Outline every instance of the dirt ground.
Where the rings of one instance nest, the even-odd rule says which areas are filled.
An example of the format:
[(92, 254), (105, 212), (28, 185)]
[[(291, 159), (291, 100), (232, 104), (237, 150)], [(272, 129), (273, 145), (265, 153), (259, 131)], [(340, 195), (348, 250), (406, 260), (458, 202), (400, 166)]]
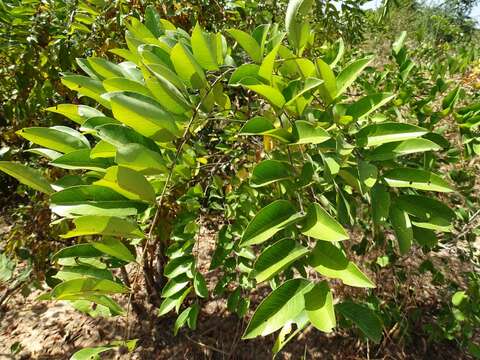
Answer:
[[(108, 319), (92, 318), (73, 309), (65, 302), (45, 302), (34, 300), (41, 292), (37, 290), (26, 297), (18, 294), (11, 298), (0, 314), (0, 359), (67, 359), (77, 350), (84, 347), (104, 345), (114, 340), (124, 339), (127, 326), (131, 328), (130, 339), (139, 339), (137, 349), (131, 354), (112, 351), (105, 353), (102, 358), (113, 359), (271, 359), (271, 349), (275, 340), (274, 335), (247, 341), (239, 340), (246, 325), (246, 320), (241, 320), (226, 309), (226, 301), (213, 298), (204, 301), (198, 321), (197, 331), (182, 329), (177, 336), (173, 336), (174, 315), (157, 318), (154, 308), (144, 309), (146, 315), (141, 320), (132, 313), (128, 318), (122, 317)], [(429, 321), (435, 321), (435, 315), (441, 301), (432, 282), (431, 274), (411, 274), (409, 283), (404, 284), (405, 293), (398, 293), (397, 281), (391, 269), (386, 268), (375, 274), (369, 273), (379, 286), (373, 291), (385, 301), (401, 302), (407, 312), (419, 309), (421, 315), (417, 325), (410, 332), (409, 338), (402, 335), (397, 324), (385, 329), (383, 341), (378, 345), (361, 340), (355, 329), (340, 329), (330, 334), (325, 334), (310, 328), (303, 332), (278, 355), (278, 359), (443, 359), (470, 359), (453, 343), (430, 344), (421, 326)], [(451, 280), (461, 284), (463, 271), (468, 270), (453, 252), (460, 251), (458, 246), (445, 248), (429, 258), (440, 269), (450, 269)], [(215, 244), (214, 231), (203, 230), (201, 242), (203, 251), (199, 251), (199, 258), (210, 289), (214, 287), (217, 274), (206, 269)], [(363, 290), (349, 288), (333, 282), (334, 291), (337, 298), (362, 295)], [(403, 264), (414, 269), (427, 257), (416, 249)], [(261, 294), (253, 294), (251, 310), (256, 306), (268, 289), (260, 289)], [(361, 264), (374, 259), (376, 254), (369, 254), (364, 258), (355, 259)], [(20, 343), (21, 349), (15, 356), (11, 356), (11, 346)], [(142, 294), (137, 294), (137, 300), (142, 302)], [(410, 293), (409, 288), (415, 288), (415, 294)], [(125, 299), (117, 299), (125, 306)]]

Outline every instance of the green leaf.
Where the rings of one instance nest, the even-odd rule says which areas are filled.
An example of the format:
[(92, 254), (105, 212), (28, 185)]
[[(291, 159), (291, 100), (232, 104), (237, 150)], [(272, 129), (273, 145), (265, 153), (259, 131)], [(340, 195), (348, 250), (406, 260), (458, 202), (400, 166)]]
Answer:
[(394, 98), (396, 94), (386, 93), (377, 93), (375, 94), (367, 95), (354, 103), (348, 106), (346, 114), (348, 116), (352, 116), (356, 120), (360, 120), (366, 117), (376, 110), (383, 106)]
[(201, 273), (197, 271), (194, 276), (193, 283), (195, 292), (199, 297), (204, 298), (208, 297), (208, 290), (205, 279)]
[(158, 153), (159, 149), (156, 143), (152, 140), (146, 137), (141, 135), (135, 131), (127, 127), (120, 125), (110, 124), (105, 125), (97, 127), (97, 135), (103, 140), (111, 144), (117, 148), (122, 148), (123, 146), (127, 146), (133, 143), (140, 144), (153, 151)]
[(42, 192), (48, 194), (54, 193), (49, 181), (43, 176), (41, 172), (37, 170), (19, 163), (10, 162), (6, 161), (0, 161), (0, 170), (11, 176), (15, 178), (22, 183), (34, 189)]
[(294, 122), (293, 131), (293, 135), (296, 139), (295, 144), (319, 144), (324, 142), (330, 139), (331, 137), (327, 131), (320, 127), (315, 127), (315, 125), (307, 121), (302, 120), (298, 120)]
[(62, 126), (55, 126), (50, 128), (34, 127), (25, 128), (18, 131), (16, 133), (35, 144), (64, 153), (68, 153), (76, 150), (85, 149), (90, 147), (88, 140), (80, 133), (70, 128)]
[(88, 57), (87, 60), (93, 70), (102, 77), (105, 78), (123, 77), (123, 73), (120, 66), (105, 59), (96, 57)]
[(379, 344), (382, 336), (382, 325), (381, 321), (374, 311), (365, 306), (351, 302), (344, 302), (336, 305), (335, 307), (343, 316), (350, 320), (354, 322), (367, 337), (374, 342)]
[[(307, 315), (305, 310), (299, 314), (293, 321), (288, 323), (283, 326), (278, 336), (272, 349), (272, 353), (276, 356), (276, 354), (282, 350), (288, 342), (289, 342), (300, 332), (308, 325), (311, 323)], [(293, 325), (296, 327), (292, 333)]]
[(188, 294), (189, 294), (192, 289), (192, 287), (188, 287), (186, 290), (177, 292), (177, 293), (170, 297), (166, 298), (165, 299), (160, 306), (159, 310), (158, 311), (158, 316), (162, 316), (169, 312), (173, 309), (180, 306), (183, 301)]
[(129, 200), (123, 196), (109, 188), (95, 185), (81, 185), (71, 187), (51, 195), (51, 207), (52, 211), (60, 216), (73, 217), (87, 215), (93, 215), (116, 216), (121, 217), (133, 215), (146, 210), (146, 203)]
[(178, 88), (166, 77), (158, 72), (158, 67), (148, 66), (146, 67), (154, 75), (146, 76), (146, 85), (151, 91), (158, 102), (167, 110), (175, 114), (180, 115), (191, 109), (191, 106)]
[[(108, 236), (103, 238), (101, 242), (92, 242), (92, 246), (96, 249), (106, 254), (121, 260), (128, 262), (133, 262), (136, 260), (134, 255), (130, 251), (120, 240)], [(129, 231), (129, 227), (133, 227), (129, 234), (121, 235), (127, 237), (133, 236), (138, 237), (143, 237), (143, 233), (138, 229), (138, 227), (132, 224), (127, 225), (125, 222), (121, 223), (117, 221), (118, 225), (122, 227), (125, 232)], [(112, 222), (108, 225), (114, 225)]]
[(140, 83), (132, 80), (121, 77), (113, 77), (115, 78), (110, 78), (103, 81), (103, 85), (106, 91), (109, 92), (123, 91), (127, 91), (140, 94), (146, 96), (152, 97), (152, 94), (149, 89)]
[(79, 244), (71, 246), (64, 247), (53, 255), (52, 260), (67, 258), (93, 258), (102, 256), (103, 254), (102, 252), (94, 248), (92, 244), (85, 243), (83, 244)]
[(331, 332), (336, 325), (335, 313), (333, 303), (333, 296), (326, 281), (322, 281), (314, 286), (310, 291), (304, 294), (305, 302), (305, 309), (309, 319), (316, 329), (325, 332)]
[(176, 137), (181, 136), (181, 132), (178, 127), (174, 115), (166, 111), (153, 99), (139, 94), (128, 92), (116, 92), (111, 94), (110, 101), (115, 118), (145, 136), (151, 138), (156, 141), (162, 142), (171, 141)]
[(256, 85), (245, 85), (245, 87), (255, 92), (265, 98), (269, 103), (278, 108), (282, 108), (286, 101), (282, 93), (277, 88), (267, 85), (258, 84)]
[(277, 139), (284, 143), (289, 143), (295, 141), (294, 136), (286, 130), (282, 128), (275, 128), (271, 122), (271, 121), (264, 117), (258, 116), (247, 121), (240, 131), (239, 135), (267, 135)]
[(354, 61), (344, 68), (337, 77), (337, 92), (336, 97), (337, 97), (344, 93), (347, 88), (356, 80), (359, 75), (373, 60), (373, 56), (367, 56), (367, 57)]
[(292, 263), (305, 255), (309, 250), (292, 239), (283, 239), (268, 247), (262, 252), (254, 264), (253, 269), (253, 275), (258, 284), (259, 283), (268, 280)]
[(191, 270), (193, 264), (193, 260), (194, 260), (192, 255), (185, 255), (171, 259), (165, 267), (164, 271), (164, 275), (168, 278), (173, 278), (185, 273)]
[(261, 62), (263, 54), (262, 55), (260, 46), (254, 38), (250, 35), (243, 31), (236, 29), (227, 29), (226, 32), (235, 39), (250, 57), (254, 62), (259, 63)]
[(452, 210), (445, 204), (435, 199), (428, 197), (417, 195), (400, 195), (396, 201), (396, 205), (400, 208), (416, 218), (414, 224), (421, 227), (444, 231), (451, 231), (453, 228), (453, 222), (456, 217), (455, 212)]
[(192, 306), (188, 307), (187, 307), (177, 318), (174, 325), (174, 336), (176, 336), (177, 335), (180, 328), (183, 327), (188, 320), (191, 315), (193, 308)]
[(152, 175), (164, 173), (167, 173), (167, 167), (165, 161), (160, 154), (145, 147), (144, 145), (133, 143), (119, 147), (116, 151), (116, 156), (115, 160), (118, 165), (132, 169), (145, 175)]
[(320, 95), (324, 101), (328, 104), (332, 102), (336, 96), (337, 92), (337, 85), (335, 75), (329, 65), (319, 58), (316, 61), (316, 69), (318, 77), (323, 80), (323, 84), (320, 87), (319, 92), (320, 90)]
[[(288, 101), (285, 105), (287, 106), (294, 105), (299, 99), (305, 95), (308, 95), (308, 99), (304, 98), (302, 99), (306, 101), (306, 105), (308, 100), (308, 102), (313, 98), (309, 95), (314, 92), (314, 90), (318, 88), (323, 84), (323, 80), (318, 79), (313, 77), (309, 77), (305, 79), (304, 86), (300, 91), (299, 91), (290, 99)], [(303, 111), (299, 111), (300, 114)]]
[(136, 237), (140, 238), (144, 236), (138, 226), (132, 222), (121, 218), (108, 216), (84, 216), (74, 219), (75, 229), (68, 232), (65, 234), (59, 236), (63, 238), (69, 238), (88, 235), (95, 235), (99, 234), (104, 235), (124, 237)]
[(92, 149), (90, 153), (90, 157), (91, 159), (104, 158), (111, 158), (115, 157), (116, 152), (116, 148), (111, 144), (103, 140), (100, 140)]
[(108, 168), (103, 179), (97, 181), (93, 184), (110, 188), (129, 199), (134, 200), (142, 200), (151, 203), (155, 203), (155, 192), (152, 186), (143, 175), (136, 171), (126, 167), (120, 166), (113, 166)]
[(105, 116), (102, 112), (94, 108), (85, 105), (65, 104), (60, 104), (53, 107), (46, 108), (45, 110), (48, 111), (58, 113), (63, 115), (69, 119), (80, 125), (84, 123), (88, 119), (92, 117)]
[(59, 157), (63, 154), (54, 150), (43, 148), (33, 148), (25, 150), (25, 151), (45, 157), (51, 160), (54, 160)]
[(274, 67), (275, 60), (280, 44), (279, 44), (273, 48), (270, 52), (263, 60), (259, 69), (258, 74), (260, 77), (269, 83), (272, 84), (272, 78)]
[(63, 282), (59, 284), (52, 290), (51, 295), (52, 298), (58, 300), (68, 300), (76, 297), (79, 295), (87, 296), (92, 295), (103, 295), (128, 292), (128, 288), (121, 284), (110, 280), (104, 279), (91, 278), (85, 277), (87, 278), (79, 278)]
[(115, 346), (98, 346), (100, 347), (96, 347), (84, 348), (80, 350), (75, 352), (70, 358), (70, 360), (90, 360), (99, 358), (98, 356), (102, 353), (113, 349), (117, 347)]
[(430, 151), (437, 151), (443, 148), (434, 142), (427, 139), (421, 138), (416, 138), (414, 139), (410, 139), (398, 142), (393, 142), (384, 144), (377, 147), (369, 154), (367, 156), (368, 159), (374, 161), (380, 161), (389, 160), (394, 158), (398, 156), (402, 156), (410, 154), (415, 153)]
[(402, 31), (398, 37), (396, 39), (392, 45), (392, 49), (395, 55), (399, 55), (398, 54), (403, 47), (407, 34), (407, 32), (406, 31)]
[(260, 67), (256, 64), (243, 64), (238, 67), (234, 71), (231, 76), (228, 83), (231, 86), (237, 86), (243, 83), (248, 84), (248, 80), (243, 79), (252, 79), (252, 84), (258, 83), (260, 80), (258, 74)]
[(309, 28), (308, 23), (305, 22), (304, 17), (312, 7), (313, 3), (313, 0), (290, 0), (287, 7), (285, 21), (285, 27), (286, 27), (289, 40), (296, 49), (298, 50), (304, 47), (308, 39), (309, 33)]
[(283, 180), (289, 179), (292, 175), (292, 170), (290, 165), (284, 162), (279, 161), (275, 160), (264, 160), (255, 166), (252, 175), (250, 179), (250, 185), (255, 188), (256, 187), (262, 187), (267, 185), (273, 183)]
[(193, 88), (198, 89), (206, 88), (208, 84), (206, 80), (204, 71), (184, 44), (178, 42), (172, 49), (170, 54), (171, 60), (174, 66), (176, 72), (182, 79), (190, 84)]
[(191, 42), (193, 54), (198, 63), (205, 69), (211, 71), (218, 70), (217, 57), (217, 39), (216, 34), (205, 33), (197, 21), (191, 37)]
[(162, 290), (162, 292), (161, 297), (166, 298), (171, 297), (179, 292), (185, 288), (190, 282), (191, 281), (186, 274), (182, 274), (174, 278), (171, 278), (166, 284)]
[(80, 130), (88, 133), (92, 133), (94, 134), (97, 132), (96, 127), (103, 126), (101, 125), (114, 124), (121, 125), (121, 123), (115, 119), (114, 119), (110, 117), (103, 116), (99, 116), (101, 117), (93, 117), (88, 119), (84, 122), (80, 128)]
[(385, 143), (402, 141), (404, 140), (421, 137), (428, 132), (426, 129), (413, 125), (404, 123), (392, 123), (371, 124), (361, 129), (356, 135), (357, 144), (361, 147), (368, 147), (380, 145)]
[(241, 339), (250, 339), (259, 336), (266, 336), (276, 331), (289, 322), (293, 321), (305, 308), (304, 294), (311, 290), (314, 285), (307, 280), (299, 278), (300, 279), (292, 279), (287, 281), (270, 293), (260, 304), (257, 308), (244, 333)]
[(413, 241), (413, 234), (412, 225), (408, 213), (394, 205), (396, 204), (392, 202), (392, 206), (390, 208), (390, 221), (394, 230), (396, 237), (398, 241), (400, 252), (403, 255), (407, 253), (410, 249)]
[(372, 188), (371, 193), (372, 217), (374, 224), (379, 225), (383, 224), (387, 219), (389, 215), (389, 210), (391, 201), (390, 199), (390, 195), (387, 189), (383, 184), (378, 183)]
[(327, 241), (339, 241), (348, 239), (349, 237), (344, 228), (317, 203), (312, 203), (308, 208), (306, 217), (302, 225), (302, 233), (307, 236), (310, 236), (316, 239)]
[(346, 285), (365, 288), (374, 288), (375, 284), (352, 262), (347, 259), (344, 252), (334, 244), (322, 241), (316, 244), (309, 257), (308, 262), (318, 272), (326, 277), (340, 279)]
[(105, 90), (101, 81), (84, 76), (80, 75), (67, 75), (62, 78), (61, 81), (66, 87), (83, 95), (93, 99), (102, 105), (109, 109), (110, 109), (109, 101), (101, 97)]
[(290, 202), (285, 200), (276, 200), (260, 210), (250, 222), (243, 234), (240, 244), (240, 246), (247, 246), (261, 243), (269, 239), (282, 229), (291, 224), (299, 220), (301, 216)]
[(93, 159), (90, 157), (91, 151), (90, 149), (83, 149), (70, 152), (59, 157), (52, 161), (50, 164), (60, 168), (69, 169), (81, 169), (97, 171), (104, 172), (106, 168), (107, 168), (113, 164), (111, 162), (102, 158), (97, 158)]
[(434, 173), (422, 169), (406, 168), (398, 168), (389, 171), (384, 174), (384, 179), (389, 186), (394, 187), (409, 187), (427, 191), (448, 192), (454, 191), (450, 184)]
[(164, 29), (161, 22), (159, 21), (161, 20), (159, 15), (155, 9), (155, 5), (149, 5), (146, 7), (145, 14), (145, 25), (152, 34), (157, 38), (164, 34)]

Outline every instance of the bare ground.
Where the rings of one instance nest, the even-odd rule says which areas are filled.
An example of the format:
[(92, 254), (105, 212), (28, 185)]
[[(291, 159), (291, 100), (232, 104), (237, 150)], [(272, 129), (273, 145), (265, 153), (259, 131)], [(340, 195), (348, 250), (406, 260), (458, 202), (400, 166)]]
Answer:
[[(275, 340), (274, 336), (247, 341), (239, 340), (247, 321), (227, 312), (225, 300), (210, 298), (203, 303), (196, 331), (183, 330), (175, 337), (172, 332), (175, 316), (157, 317), (153, 308), (145, 309), (145, 315), (139, 318), (132, 312), (129, 316), (108, 319), (92, 318), (77, 311), (64, 302), (42, 302), (35, 299), (41, 292), (37, 290), (26, 297), (18, 294), (11, 298), (0, 315), (0, 359), (67, 359), (80, 348), (107, 344), (114, 340), (139, 338), (137, 349), (131, 354), (112, 351), (104, 354), (105, 359), (270, 359), (272, 346)], [(402, 261), (399, 268), (412, 269), (407, 282), (401, 285), (394, 273), (396, 267), (387, 267), (375, 274), (364, 267), (365, 271), (376, 280), (377, 287), (374, 291), (385, 303), (401, 305), (406, 319), (415, 311), (420, 311), (420, 318), (410, 324), (409, 334), (404, 334), (398, 322), (385, 329), (383, 341), (378, 345), (361, 340), (355, 330), (339, 329), (331, 334), (325, 334), (310, 328), (302, 333), (279, 354), (278, 359), (449, 359), (470, 359), (452, 342), (432, 344), (423, 330), (423, 324), (434, 321), (440, 305), (446, 300), (433, 283), (431, 273), (419, 274), (415, 269), (428, 257), (443, 273), (449, 276), (448, 280), (461, 285), (464, 281), (462, 274), (472, 268), (458, 260), (458, 251), (463, 251), (460, 243), (457, 247), (447, 246), (437, 254), (428, 256), (417, 249)], [(206, 276), (210, 290), (214, 287), (218, 273), (208, 271), (209, 260), (215, 244), (214, 232), (202, 229), (198, 256), (202, 271)], [(365, 297), (365, 290), (349, 288), (333, 281), (335, 298), (344, 298), (350, 296)], [(257, 293), (252, 294), (252, 310), (269, 289), (260, 288)], [(364, 257), (355, 259), (360, 264), (372, 263), (378, 254), (369, 253)], [(10, 347), (16, 343), (21, 343), (21, 351), (15, 356), (11, 356)], [(142, 302), (144, 294), (136, 294), (137, 302)], [(126, 300), (118, 299), (125, 306)], [(129, 327), (132, 333), (125, 333)]]

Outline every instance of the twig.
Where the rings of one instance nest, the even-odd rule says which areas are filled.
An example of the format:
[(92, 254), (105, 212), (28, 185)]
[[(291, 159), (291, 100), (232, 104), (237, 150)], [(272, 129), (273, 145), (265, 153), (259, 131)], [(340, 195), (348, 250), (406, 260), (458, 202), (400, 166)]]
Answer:
[[(167, 189), (172, 178), (173, 172), (181, 152), (184, 146), (190, 137), (190, 129), (197, 116), (201, 106), (204, 100), (209, 94), (215, 85), (229, 72), (234, 68), (229, 68), (218, 76), (196, 106), (182, 136), (182, 141), (178, 146), (167, 177), (158, 202), (156, 206), (156, 211), (148, 232), (147, 238), (143, 247), (141, 255), (141, 259), (139, 263), (143, 265), (146, 282), (149, 278), (146, 272), (148, 272), (148, 258), (146, 255), (147, 248), (154, 239), (154, 231), (160, 219), (161, 210)], [(127, 325), (125, 337), (126, 341), (129, 337), (130, 331), (130, 319), (129, 321), (130, 307), (133, 293), (131, 290), (127, 307)], [(138, 267), (132, 285), (135, 286), (138, 282), (140, 271)]]
[(199, 341), (197, 341), (191, 338), (187, 335), (185, 333), (185, 336), (188, 340), (201, 347), (203, 347), (211, 350), (222, 354), (225, 355), (230, 356), (230, 354), (229, 353), (225, 351), (212, 346), (207, 344), (205, 344)]

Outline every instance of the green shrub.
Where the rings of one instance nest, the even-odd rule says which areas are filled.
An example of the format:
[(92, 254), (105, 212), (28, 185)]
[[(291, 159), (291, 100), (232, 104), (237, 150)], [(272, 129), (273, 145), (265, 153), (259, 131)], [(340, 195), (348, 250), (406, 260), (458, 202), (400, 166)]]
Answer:
[[(50, 181), (39, 171), (16, 162), (0, 162), (0, 169), (25, 184), (49, 195), (53, 227), (67, 229), (60, 236), (67, 246), (51, 256), (57, 272), (46, 281), (53, 288), (40, 299), (69, 301), (77, 308), (92, 315), (120, 315), (126, 312), (112, 297), (122, 294), (132, 299), (142, 271), (150, 301), (159, 307), (159, 316), (174, 311), (179, 314), (174, 327), (175, 334), (183, 325), (194, 329), (203, 299), (210, 295), (198, 263), (198, 238), (201, 221), (211, 216), (223, 218), (210, 268), (219, 268), (223, 274), (212, 293), (228, 298), (228, 310), (247, 317), (250, 291), (268, 282), (272, 291), (255, 310), (243, 335), (244, 340), (280, 331), (273, 350), (275, 354), (300, 331), (311, 325), (323, 332), (331, 332), (337, 325), (337, 316), (356, 325), (367, 338), (378, 344), (382, 336), (382, 322), (375, 310), (358, 300), (334, 299), (329, 280), (334, 278), (349, 286), (363, 288), (368, 295), (376, 285), (362, 263), (355, 264), (349, 245), (354, 229), (371, 236), (376, 243), (394, 245), (398, 256), (407, 256), (413, 244), (434, 249), (440, 236), (453, 230), (457, 215), (442, 199), (456, 191), (451, 181), (440, 168), (451, 145), (436, 128), (440, 121), (453, 113), (462, 90), (458, 87), (447, 92), (439, 109), (428, 108), (429, 104), (448, 89), (448, 84), (436, 83), (430, 92), (411, 93), (423, 79), (409, 80), (416, 68), (404, 45), (405, 33), (393, 44), (392, 57), (397, 63), (385, 72), (374, 70), (372, 55), (363, 55), (346, 62), (342, 40), (335, 43), (324, 58), (315, 56), (314, 33), (304, 20), (313, 1), (291, 0), (286, 11), (285, 31), (277, 24), (257, 26), (251, 34), (238, 29), (228, 29), (224, 33), (207, 33), (197, 24), (190, 34), (148, 9), (144, 24), (132, 17), (127, 20), (126, 48), (110, 50), (126, 61), (115, 63), (97, 56), (77, 60), (86, 75), (66, 74), (60, 81), (86, 101), (82, 104), (59, 104), (47, 110), (67, 116), (72, 126), (27, 127), (17, 133), (36, 146), (32, 151), (49, 160), (49, 165), (67, 170), (67, 175)], [(97, 354), (118, 345), (85, 350)], [(125, 271), (127, 263), (135, 268), (131, 279)], [(402, 109), (415, 110), (403, 117)]]

